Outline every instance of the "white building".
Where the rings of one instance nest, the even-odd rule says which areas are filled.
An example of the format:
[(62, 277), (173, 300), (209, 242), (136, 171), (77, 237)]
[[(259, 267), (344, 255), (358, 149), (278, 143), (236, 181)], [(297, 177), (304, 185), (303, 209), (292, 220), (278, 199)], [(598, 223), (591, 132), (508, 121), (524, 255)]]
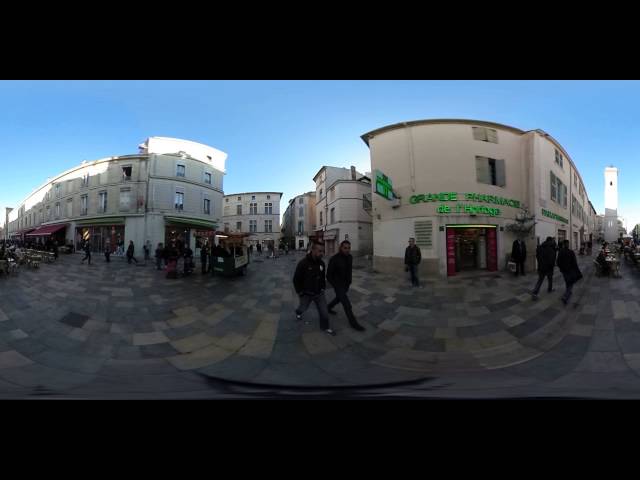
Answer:
[(284, 213), (281, 234), (284, 241), (293, 249), (305, 250), (315, 238), (316, 222), (316, 191), (311, 191), (293, 198), (289, 201), (287, 209)]
[[(412, 236), (421, 248), (423, 257), (422, 269), (431, 274), (451, 276), (470, 271), (494, 271), (506, 268), (514, 239), (520, 237), (526, 241), (528, 248), (528, 272), (535, 268), (535, 246), (549, 236), (559, 241), (569, 238), (573, 249), (578, 250), (581, 244), (593, 240), (595, 219), (580, 175), (568, 153), (553, 137), (541, 130), (524, 131), (508, 126), (490, 122), (469, 120), (419, 120), (386, 126), (364, 134), (361, 139), (369, 146), (375, 187), (373, 197), (373, 223), (374, 266), (378, 271), (401, 272), (407, 240)], [(535, 217), (535, 221), (521, 222), (527, 215)]]
[(94, 252), (103, 252), (108, 239), (113, 252), (119, 243), (124, 242), (125, 249), (131, 239), (134, 243), (137, 255), (141, 255), (143, 243), (149, 241), (153, 248), (159, 243), (181, 240), (195, 248), (198, 237), (210, 236), (219, 225), (222, 215), (223, 179), (227, 154), (214, 148), (191, 141), (162, 137), (151, 137), (139, 146), (139, 154), (117, 156), (86, 162), (64, 172), (40, 186), (9, 214), (9, 236), (24, 241), (44, 241), (50, 237), (79, 249), (84, 240), (89, 240)]
[(372, 242), (372, 221), (370, 209), (371, 187), (371, 181), (369, 177), (356, 171), (355, 167), (345, 168), (323, 166), (313, 178), (316, 185), (316, 238), (325, 244), (325, 255), (331, 255), (337, 253), (340, 242), (346, 239), (350, 241), (352, 254), (354, 256), (371, 254), (373, 249)]
[(618, 213), (618, 169), (612, 166), (605, 168), (604, 172), (605, 186), (605, 204), (604, 227), (604, 239), (608, 242), (615, 242), (619, 238)]
[(240, 233), (249, 233), (248, 243), (254, 245), (260, 244), (265, 248), (270, 244), (278, 248), (280, 237), (280, 210), (281, 192), (249, 192), (245, 193), (228, 194), (224, 196), (223, 222), (225, 231)]

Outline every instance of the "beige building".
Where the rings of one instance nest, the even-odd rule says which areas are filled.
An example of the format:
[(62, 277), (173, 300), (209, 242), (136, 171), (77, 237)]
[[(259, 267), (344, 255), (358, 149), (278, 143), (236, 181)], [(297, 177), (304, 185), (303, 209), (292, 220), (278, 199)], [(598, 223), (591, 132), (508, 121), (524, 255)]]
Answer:
[(312, 191), (295, 197), (290, 200), (283, 216), (283, 221), (281, 231), (282, 238), (292, 249), (305, 250), (315, 238), (316, 222), (316, 192)]
[(414, 236), (423, 254), (422, 271), (432, 275), (451, 276), (471, 271), (493, 271), (506, 269), (514, 238), (521, 237), (526, 241), (528, 249), (527, 271), (535, 268), (535, 247), (549, 236), (557, 240), (570, 239), (572, 248), (577, 250), (584, 241), (595, 240), (595, 218), (583, 181), (568, 153), (553, 137), (541, 130), (526, 131), (492, 122), (468, 120), (421, 120), (390, 125), (364, 134), (362, 138), (370, 149), (373, 189), (373, 225), (374, 267), (379, 271), (401, 272), (407, 240)]
[(281, 192), (249, 192), (224, 195), (223, 222), (225, 231), (237, 233), (249, 233), (248, 243), (254, 245), (261, 244), (265, 249), (269, 243), (278, 247), (280, 238), (280, 210)]
[(313, 178), (316, 185), (316, 238), (325, 244), (325, 255), (332, 255), (337, 252), (340, 242), (346, 239), (350, 241), (353, 256), (372, 254), (372, 220), (370, 208), (371, 188), (371, 181), (369, 177), (356, 171), (355, 167), (345, 168), (323, 166)]
[(85, 240), (89, 240), (94, 252), (103, 252), (108, 242), (113, 253), (117, 251), (117, 245), (123, 241), (125, 248), (131, 239), (134, 243), (137, 255), (141, 255), (143, 243), (149, 241), (154, 249), (157, 243), (181, 240), (195, 248), (198, 238), (209, 236), (221, 221), (224, 166), (227, 154), (211, 147), (190, 141), (163, 137), (151, 137), (139, 146), (139, 154), (110, 157), (83, 163), (49, 180), (34, 191), (16, 208), (9, 213), (9, 233), (14, 239), (43, 242), (50, 238), (55, 239), (61, 244), (71, 244), (78, 250)]

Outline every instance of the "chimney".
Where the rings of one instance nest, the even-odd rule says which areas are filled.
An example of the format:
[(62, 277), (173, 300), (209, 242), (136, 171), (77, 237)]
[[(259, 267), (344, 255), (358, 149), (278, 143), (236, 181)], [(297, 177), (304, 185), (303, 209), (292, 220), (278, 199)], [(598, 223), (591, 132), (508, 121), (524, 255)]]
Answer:
[(351, 166), (351, 180), (356, 180), (356, 171), (355, 166)]

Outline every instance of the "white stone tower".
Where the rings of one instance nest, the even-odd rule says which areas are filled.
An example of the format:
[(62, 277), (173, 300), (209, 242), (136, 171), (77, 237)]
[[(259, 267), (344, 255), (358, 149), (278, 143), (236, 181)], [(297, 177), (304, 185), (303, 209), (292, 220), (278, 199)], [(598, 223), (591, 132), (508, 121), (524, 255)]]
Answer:
[(618, 216), (617, 212), (618, 204), (618, 169), (612, 166), (606, 168), (604, 173), (605, 179), (605, 204), (604, 233), (605, 241), (610, 242), (616, 242), (619, 236), (618, 229)]

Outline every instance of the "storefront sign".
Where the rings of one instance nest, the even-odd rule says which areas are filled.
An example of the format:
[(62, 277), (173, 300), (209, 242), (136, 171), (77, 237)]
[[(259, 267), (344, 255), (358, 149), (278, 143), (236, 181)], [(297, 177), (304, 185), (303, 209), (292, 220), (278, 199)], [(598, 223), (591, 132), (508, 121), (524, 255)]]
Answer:
[(456, 204), (453, 208), (447, 205), (441, 204), (437, 209), (437, 213), (442, 214), (459, 213), (463, 213), (471, 215), (476, 215), (481, 214), (491, 216), (498, 216), (501, 214), (501, 210), (497, 208), (493, 208), (484, 206), (463, 204)]
[(561, 216), (547, 210), (543, 209), (542, 210), (542, 215), (552, 219), (557, 220), (566, 224), (568, 224), (568, 220)]
[(378, 170), (376, 170), (375, 173), (376, 174), (375, 183), (376, 188), (375, 190), (377, 194), (383, 197), (388, 200), (393, 200), (394, 198), (393, 190), (391, 181), (388, 177)]
[(431, 193), (415, 195), (411, 196), (409, 200), (411, 204), (416, 204), (422, 202), (447, 202), (470, 201), (489, 203), (498, 205), (509, 206), (515, 208), (520, 208), (520, 203), (518, 200), (510, 199), (498, 196), (475, 193), (466, 193), (462, 194), (455, 192), (441, 192), (439, 193)]

